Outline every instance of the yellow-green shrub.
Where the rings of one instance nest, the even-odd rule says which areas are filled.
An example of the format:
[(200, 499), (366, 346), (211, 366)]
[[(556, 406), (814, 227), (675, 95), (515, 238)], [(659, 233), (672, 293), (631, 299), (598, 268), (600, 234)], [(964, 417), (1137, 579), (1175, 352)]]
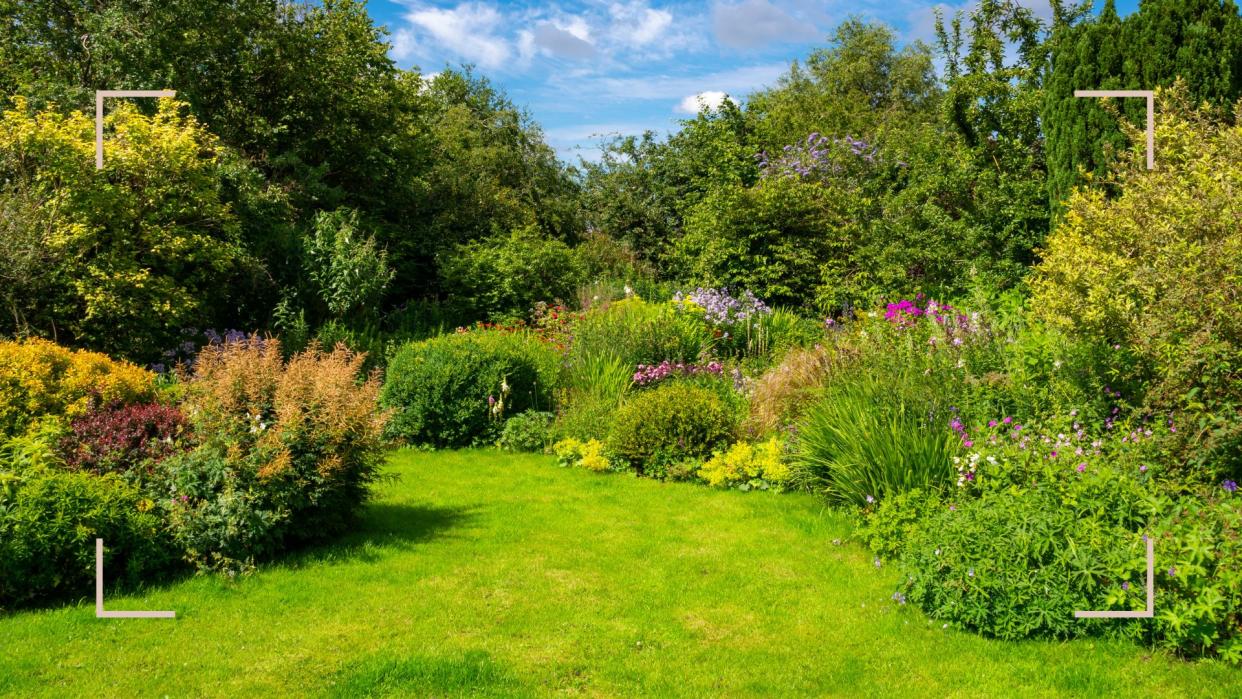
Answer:
[(596, 439), (591, 439), (584, 442), (574, 438), (567, 438), (556, 443), (553, 447), (553, 452), (558, 458), (560, 465), (568, 467), (578, 467), (597, 472), (608, 471), (612, 465), (604, 453), (604, 444)]
[(151, 400), (155, 392), (153, 374), (128, 362), (113, 360), (100, 353), (68, 349), (40, 338), (16, 342), (0, 342), (0, 435), (11, 436), (21, 433), (34, 421), (46, 417), (72, 419), (87, 412), (92, 406)]
[(780, 439), (774, 437), (764, 442), (755, 444), (740, 441), (724, 452), (716, 452), (697, 472), (711, 486), (728, 487), (739, 485), (745, 489), (752, 487), (766, 488), (770, 487), (781, 488), (789, 482), (792, 472), (785, 458), (785, 449)]
[(1140, 148), (1116, 178), (1120, 196), (1108, 197), (1096, 190), (1079, 190), (1068, 200), (1066, 218), (1048, 240), (1042, 261), (1031, 281), (1034, 314), (1074, 339), (1091, 342), (1111, 365), (1126, 369), (1135, 381), (1150, 381), (1145, 400), (1152, 412), (1190, 411), (1199, 431), (1184, 429), (1182, 434), (1198, 443), (1183, 445), (1198, 454), (1196, 461), (1227, 471), (1238, 466), (1242, 429), (1235, 417), (1242, 404), (1242, 315), (1237, 312), (1242, 299), (1242, 187), (1242, 126), (1209, 113), (1190, 109), (1177, 88), (1161, 93), (1156, 132), (1157, 170), (1146, 170)]
[(54, 282), (38, 299), (24, 299), (19, 330), (29, 321), (42, 333), (71, 335), (77, 343), (126, 357), (152, 359), (176, 342), (181, 328), (208, 322), (213, 313), (229, 311), (224, 302), (244, 273), (258, 281), (257, 264), (242, 247), (240, 223), (224, 197), (226, 172), (237, 167), (215, 137), (172, 100), (162, 100), (151, 117), (122, 101), (106, 117), (110, 130), (103, 170), (96, 170), (94, 121), (84, 112), (36, 111), (16, 97), (12, 109), (0, 113), (0, 194), (41, 203), (39, 241), (56, 265), (40, 273)]

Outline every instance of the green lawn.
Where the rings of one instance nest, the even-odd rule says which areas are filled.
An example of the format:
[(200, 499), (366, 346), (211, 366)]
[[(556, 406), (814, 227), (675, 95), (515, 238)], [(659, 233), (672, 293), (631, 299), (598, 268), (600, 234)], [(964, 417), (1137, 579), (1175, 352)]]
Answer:
[(397, 479), (385, 484), (358, 532), (341, 543), (286, 559), (236, 581), (204, 576), (107, 602), (111, 609), (173, 609), (177, 620), (96, 620), (91, 599), (70, 607), (0, 617), (0, 694), (28, 696), (536, 696), (550, 694), (597, 696), (1242, 696), (1242, 672), (1214, 663), (1186, 663), (1119, 642), (1004, 643), (944, 628), (890, 601), (896, 573), (875, 567), (863, 546), (849, 542), (850, 524), (808, 496), (730, 492), (556, 468), (551, 458), (479, 451), (432, 454), (397, 451), (390, 464)]

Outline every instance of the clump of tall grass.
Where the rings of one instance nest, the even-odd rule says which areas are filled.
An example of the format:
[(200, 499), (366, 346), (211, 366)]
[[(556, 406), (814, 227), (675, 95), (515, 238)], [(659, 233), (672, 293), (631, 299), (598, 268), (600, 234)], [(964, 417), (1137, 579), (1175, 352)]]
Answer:
[(951, 460), (957, 445), (957, 436), (947, 427), (951, 410), (928, 383), (906, 371), (872, 372), (863, 370), (844, 374), (829, 382), (798, 427), (796, 464), (800, 483), (836, 503), (860, 505), (917, 488), (936, 488), (950, 482), (956, 474)]

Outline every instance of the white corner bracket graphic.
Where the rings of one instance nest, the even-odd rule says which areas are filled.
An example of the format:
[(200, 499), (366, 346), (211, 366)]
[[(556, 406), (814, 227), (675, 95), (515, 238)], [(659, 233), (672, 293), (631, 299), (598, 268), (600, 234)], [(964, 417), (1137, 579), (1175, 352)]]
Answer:
[(106, 611), (104, 607), (104, 587), (103, 558), (104, 544), (102, 539), (96, 538), (96, 618), (175, 618), (175, 612), (171, 611)]
[(1154, 540), (1148, 535), (1146, 541), (1147, 566), (1146, 577), (1146, 611), (1075, 611), (1075, 618), (1154, 618)]
[(131, 90), (98, 90), (96, 94), (96, 117), (95, 121), (96, 133), (96, 170), (103, 169), (103, 107), (105, 98), (151, 98), (174, 97), (176, 92), (171, 90), (153, 91)]
[(1148, 171), (1154, 169), (1155, 150), (1154, 139), (1154, 91), (1146, 90), (1074, 90), (1074, 97), (1079, 98), (1085, 97), (1098, 98), (1146, 98), (1146, 162)]

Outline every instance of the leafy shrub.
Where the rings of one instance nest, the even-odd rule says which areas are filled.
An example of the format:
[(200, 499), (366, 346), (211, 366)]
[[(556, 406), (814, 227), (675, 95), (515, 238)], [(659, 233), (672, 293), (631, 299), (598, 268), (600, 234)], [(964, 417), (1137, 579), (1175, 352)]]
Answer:
[(554, 349), (527, 332), (472, 331), (443, 336), (407, 345), (395, 353), (389, 365), (381, 400), (384, 406), (393, 410), (389, 434), (416, 444), (447, 447), (495, 442), (505, 415), (550, 408), (557, 356)]
[(224, 312), (236, 314), (237, 291), (262, 283), (261, 267), (243, 248), (241, 224), (224, 197), (230, 168), (243, 169), (214, 136), (172, 100), (161, 100), (155, 113), (148, 117), (131, 104), (118, 104), (105, 119), (116, 135), (110, 139), (103, 173), (97, 172), (93, 160), (95, 141), (92, 120), (82, 112), (34, 111), (19, 97), (0, 119), (0, 180), (15, 188), (25, 188), (49, 200), (46, 243), (58, 265), (46, 273), (56, 282), (44, 297), (36, 315), (50, 321), (40, 332), (71, 336), (76, 343), (132, 358), (154, 361), (159, 350), (173, 344), (179, 329)]
[(698, 469), (697, 474), (713, 486), (737, 487), (742, 490), (777, 488), (783, 488), (791, 479), (791, 470), (787, 462), (784, 443), (779, 439), (774, 437), (757, 445), (739, 441), (725, 452), (717, 452)]
[[(1242, 500), (1233, 481), (1227, 481), (1205, 497), (1173, 497), (1164, 493), (1155, 508), (1159, 514), (1152, 528), (1156, 533), (1157, 586), (1158, 596), (1154, 626), (1154, 632), (1159, 645), (1191, 657), (1217, 655), (1234, 664), (1242, 664), (1242, 544), (1239, 535), (1242, 531)], [(1136, 606), (1135, 595), (1141, 600), (1144, 593), (1132, 584), (1128, 590), (1113, 588), (1107, 601), (1111, 606)]]
[[(1154, 428), (1107, 422), (1096, 435), (1076, 415), (1051, 419), (1042, 429), (1007, 418), (960, 430), (972, 436), (970, 450), (958, 460), (959, 481), (950, 492), (914, 491), (881, 502), (867, 517), (866, 536), (878, 555), (897, 558), (906, 576), (895, 598), (918, 604), (934, 618), (1002, 638), (1045, 636), (1063, 638), (1096, 633), (1144, 636), (1173, 651), (1192, 656), (1218, 655), (1234, 663), (1242, 661), (1239, 628), (1239, 527), (1242, 523), (1242, 502), (1231, 479), (1212, 487), (1211, 493), (1191, 492), (1166, 478), (1173, 468), (1152, 458), (1160, 455), (1161, 441)], [(1157, 615), (1149, 627), (1119, 625), (1073, 618), (1077, 610), (1142, 610), (1145, 606), (1145, 536), (1153, 537), (1156, 562)]]
[(136, 472), (149, 475), (158, 462), (183, 448), (182, 441), (188, 437), (188, 425), (180, 410), (172, 406), (150, 403), (95, 410), (74, 420), (67, 435), (61, 441), (60, 448), (66, 465), (71, 469), (88, 471), (96, 474)]
[(1235, 221), (1242, 194), (1234, 184), (1242, 177), (1242, 123), (1230, 123), (1209, 112), (1191, 110), (1182, 90), (1161, 92), (1155, 136), (1160, 170), (1147, 171), (1140, 146), (1115, 176), (1121, 196), (1109, 197), (1094, 189), (1079, 190), (1068, 199), (1065, 220), (1048, 239), (1044, 257), (1032, 280), (1032, 305), (1038, 316), (1075, 339), (1084, 341), (1119, 359), (1131, 378), (1150, 381), (1143, 403), (1154, 415), (1183, 410), (1195, 428), (1169, 437), (1178, 444), (1178, 460), (1208, 473), (1208, 478), (1242, 474), (1242, 423), (1235, 419), (1242, 405), (1242, 315), (1237, 314), (1238, 289), (1242, 287), (1242, 231)]
[(88, 595), (95, 577), (95, 538), (105, 541), (105, 567), (110, 579), (118, 579), (127, 585), (134, 585), (168, 566), (173, 560), (166, 531), (150, 500), (143, 498), (138, 490), (113, 475), (104, 476), (39, 469), (8, 476), (6, 487), (0, 487), (0, 606), (7, 607), (62, 595)]
[(550, 438), (550, 429), (553, 417), (552, 413), (536, 411), (526, 411), (510, 418), (506, 421), (497, 445), (506, 451), (525, 452), (542, 452), (547, 448)]
[(450, 254), (442, 257), (439, 262), (440, 273), (451, 298), (464, 304), (476, 317), (485, 316), (494, 320), (509, 320), (525, 316), (536, 303), (570, 299), (583, 279), (582, 265), (565, 242), (551, 238), (533, 226), (516, 230), (508, 235), (460, 245)]
[(0, 436), (12, 436), (24, 431), (32, 421), (46, 417), (72, 419), (85, 414), (94, 406), (149, 401), (154, 397), (154, 375), (128, 362), (112, 360), (101, 354), (65, 348), (44, 340), (31, 339), (19, 342), (0, 342)]
[(732, 438), (736, 428), (737, 416), (718, 394), (706, 388), (682, 382), (668, 382), (633, 395), (617, 411), (606, 442), (609, 453), (629, 464), (641, 474), (657, 477), (664, 476), (669, 465), (688, 459), (707, 456)]
[(275, 550), (281, 543), (321, 538), (345, 527), (367, 496), (383, 457), (382, 433), (387, 415), (376, 409), (380, 388), (378, 376), (360, 377), (364, 357), (339, 346), (328, 353), (315, 346), (283, 363), (278, 341), (255, 339), (208, 347), (200, 355), (187, 388), (186, 408), (204, 444), (193, 451), (170, 458), (162, 463), (170, 517), (178, 541), (199, 565), (232, 567)]
[(339, 209), (331, 212), (319, 212), (315, 217), (313, 231), (306, 239), (307, 276), (316, 289), (318, 298), (331, 317), (340, 319), (355, 313), (376, 314), (385, 289), (395, 274), (388, 264), (386, 251), (378, 247), (373, 236), (359, 230), (358, 214), (355, 210)]
[(590, 439), (585, 441), (569, 438), (557, 442), (553, 447), (553, 453), (557, 456), (559, 464), (564, 467), (578, 467), (597, 472), (608, 471), (613, 467), (604, 450), (604, 444), (596, 439)]
[(951, 458), (955, 448), (955, 436), (946, 427), (949, 407), (917, 381), (901, 375), (880, 377), (868, 372), (861, 371), (840, 376), (828, 384), (823, 394), (798, 426), (797, 459), (802, 478), (808, 486), (833, 501), (861, 505), (869, 498), (882, 498), (916, 488), (936, 487), (949, 483), (953, 473)]
[(695, 315), (682, 311), (677, 305), (650, 303), (634, 296), (588, 311), (575, 325), (573, 342), (568, 359), (571, 370), (591, 357), (610, 355), (631, 366), (642, 364), (657, 364), (662, 361), (694, 362), (708, 353), (712, 345), (710, 330)]
[(557, 393), (558, 410), (554, 430), (558, 436), (581, 439), (606, 438), (612, 417), (632, 383), (632, 367), (613, 354), (581, 355), (562, 369), (561, 387)]

